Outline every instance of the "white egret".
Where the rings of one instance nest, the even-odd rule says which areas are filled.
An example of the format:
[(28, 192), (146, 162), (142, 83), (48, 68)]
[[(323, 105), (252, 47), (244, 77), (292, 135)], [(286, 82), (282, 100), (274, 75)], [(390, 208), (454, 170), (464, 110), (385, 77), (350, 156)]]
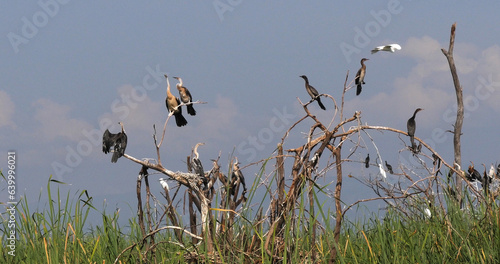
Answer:
[(381, 46), (375, 47), (377, 48), (372, 49), (371, 54), (373, 54), (379, 51), (389, 51), (393, 53), (397, 50), (401, 50), (401, 46), (398, 44), (388, 44), (390, 45)]
[(169, 191), (169, 186), (167, 182), (164, 178), (159, 178), (160, 183), (163, 189), (167, 189), (165, 190)]

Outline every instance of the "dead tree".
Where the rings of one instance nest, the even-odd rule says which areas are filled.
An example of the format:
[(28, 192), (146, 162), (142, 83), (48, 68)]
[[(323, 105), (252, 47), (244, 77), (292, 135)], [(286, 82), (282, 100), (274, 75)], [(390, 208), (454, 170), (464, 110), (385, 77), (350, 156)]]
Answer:
[(462, 128), (464, 116), (464, 111), (463, 98), (462, 87), (460, 84), (457, 72), (454, 61), (453, 54), (454, 43), (455, 39), (455, 35), (456, 23), (454, 23), (451, 28), (450, 40), (448, 52), (444, 48), (440, 49), (447, 59), (450, 69), (454, 85), (457, 102), (457, 117), (455, 123), (453, 132), (454, 134), (454, 165), (455, 169), (459, 170), (462, 175), (455, 177), (456, 183), (455, 191), (457, 194), (457, 199), (461, 205), (462, 197), (462, 182), (463, 174), (460, 169), (461, 165), (461, 143), (460, 139), (462, 132)]

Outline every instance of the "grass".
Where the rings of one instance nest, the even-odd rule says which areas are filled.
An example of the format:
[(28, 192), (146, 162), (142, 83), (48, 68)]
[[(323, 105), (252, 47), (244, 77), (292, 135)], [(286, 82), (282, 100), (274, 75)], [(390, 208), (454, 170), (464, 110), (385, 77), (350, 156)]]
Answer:
[[(446, 217), (442, 212), (434, 211), (430, 220), (420, 216), (409, 217), (394, 210), (389, 210), (382, 217), (375, 215), (353, 222), (345, 221), (338, 247), (337, 263), (500, 263), (500, 210), (497, 204), (493, 203), (489, 206), (469, 206), (469, 211), (461, 210), (449, 202)], [(62, 196), (59, 190), (53, 193), (51, 186), (55, 181), (50, 179), (47, 184), (47, 197), (50, 202), (44, 207), (31, 211), (25, 198), (17, 206), (16, 230), (17, 234), (15, 258), (8, 254), (7, 246), (10, 229), (6, 220), (1, 223), (3, 252), (0, 256), (0, 263), (113, 263), (119, 254), (128, 247), (133, 247), (120, 257), (120, 263), (143, 263), (141, 256), (144, 252), (140, 228), (135, 218), (130, 219), (125, 229), (118, 224), (119, 213), (100, 212), (102, 221), (98, 225), (88, 226), (87, 221), (90, 211), (98, 211), (92, 204), (92, 198), (84, 191), (72, 197), (68, 194)], [(309, 215), (307, 196), (305, 191), (296, 211), (296, 221), (286, 219), (284, 241), (272, 239), (271, 249), (281, 247), (285, 248), (281, 257), (284, 263), (327, 262), (334, 244), (332, 232), (334, 223), (328, 220), (332, 213), (323, 211), (324, 206), (315, 195), (315, 215)], [(264, 234), (268, 229), (267, 225), (254, 226), (248, 221), (240, 220), (234, 223), (234, 230), (239, 230), (232, 241), (215, 240), (215, 246), (221, 257), (219, 261), (223, 263), (241, 263), (250, 260), (244, 250), (252, 243), (260, 243), (260, 260), (264, 263), (271, 263), (272, 259), (265, 251), (263, 246)], [(147, 254), (147, 263), (184, 263), (188, 252), (194, 250), (192, 244), (189, 249), (178, 246), (171, 231), (161, 231), (154, 239), (161, 242)], [(311, 243), (313, 218), (325, 224), (321, 229), (317, 229), (316, 243)], [(209, 259), (212, 254), (203, 251), (203, 247), (198, 247), (197, 251)], [(231, 250), (227, 251), (226, 243), (230, 245)], [(190, 245), (187, 237), (184, 245)]]

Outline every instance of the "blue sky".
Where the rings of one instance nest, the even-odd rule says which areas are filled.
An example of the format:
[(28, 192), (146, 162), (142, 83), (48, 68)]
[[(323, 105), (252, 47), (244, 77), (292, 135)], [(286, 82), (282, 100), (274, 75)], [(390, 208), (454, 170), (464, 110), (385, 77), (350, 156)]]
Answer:
[[(466, 101), (466, 115), (462, 139), (463, 167), (470, 162), (490, 164), (500, 162), (497, 117), (500, 110), (500, 60), (498, 2), (473, 2), (369, 1), (328, 2), (280, 1), (193, 1), (178, 3), (124, 1), (119, 3), (107, 1), (42, 0), (29, 2), (5, 2), (1, 10), (0, 39), (0, 167), (5, 171), (7, 150), (16, 150), (18, 158), (18, 192), (35, 201), (50, 176), (70, 184), (67, 188), (74, 193), (86, 189), (98, 203), (105, 200), (111, 208), (135, 203), (135, 180), (140, 167), (127, 159), (120, 159), (117, 164), (110, 164), (111, 157), (101, 152), (102, 125), (113, 123), (111, 131), (118, 131), (117, 121), (123, 121), (129, 138), (127, 153), (137, 158), (155, 158), (152, 136), (152, 124), (162, 128), (167, 114), (164, 103), (166, 84), (161, 75), (181, 76), (195, 99), (208, 103), (195, 106), (198, 116), (187, 116), (189, 124), (181, 129), (169, 122), (162, 151), (162, 163), (171, 170), (186, 171), (185, 158), (197, 142), (206, 142), (199, 150), (206, 168), (221, 153), (221, 165), (225, 167), (232, 152), (244, 165), (270, 156), (287, 128), (304, 114), (296, 99), (309, 100), (300, 75), (305, 74), (320, 93), (330, 93), (339, 104), (346, 71), (351, 81), (362, 57), (369, 58), (363, 91), (357, 98), (352, 89), (345, 96), (345, 116), (361, 110), (363, 122), (406, 130), (406, 121), (417, 107), (425, 108), (417, 117), (417, 136), (431, 143), (451, 163), (453, 150), (451, 134), (439, 135), (440, 131), (452, 129), (455, 95), (447, 61), (439, 49), (448, 47), (451, 24), (457, 22), (456, 40), (454, 54)], [(405, 146), (395, 134), (372, 132), (383, 157), (394, 165), (408, 157), (408, 152), (398, 153)], [(371, 197), (356, 181), (347, 179), (344, 200), (352, 202), (361, 197)], [(358, 162), (345, 162), (344, 173), (361, 177), (377, 175), (377, 168), (364, 169)], [(313, 104), (310, 109), (327, 124), (333, 116), (333, 102), (326, 101), (327, 112)], [(398, 42), (403, 49), (393, 54), (385, 53), (369, 54), (372, 47)], [(285, 148), (297, 147), (305, 141), (299, 132), (308, 132), (307, 124), (290, 136)], [(361, 161), (370, 152), (374, 158), (376, 151), (369, 147), (356, 151), (350, 160)], [(256, 168), (251, 166), (243, 172), (252, 182)], [(335, 174), (331, 170), (325, 177), (324, 183), (332, 181)], [(251, 146), (252, 138), (258, 139), (258, 145)]]

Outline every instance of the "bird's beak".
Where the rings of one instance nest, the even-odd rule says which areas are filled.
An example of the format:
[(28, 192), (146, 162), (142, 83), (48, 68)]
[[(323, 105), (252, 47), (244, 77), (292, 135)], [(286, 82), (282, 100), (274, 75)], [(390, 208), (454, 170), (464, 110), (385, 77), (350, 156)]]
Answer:
[(174, 79), (178, 79), (180, 77), (173, 77)]
[(164, 77), (167, 78), (168, 78), (167, 74), (164, 74)]

